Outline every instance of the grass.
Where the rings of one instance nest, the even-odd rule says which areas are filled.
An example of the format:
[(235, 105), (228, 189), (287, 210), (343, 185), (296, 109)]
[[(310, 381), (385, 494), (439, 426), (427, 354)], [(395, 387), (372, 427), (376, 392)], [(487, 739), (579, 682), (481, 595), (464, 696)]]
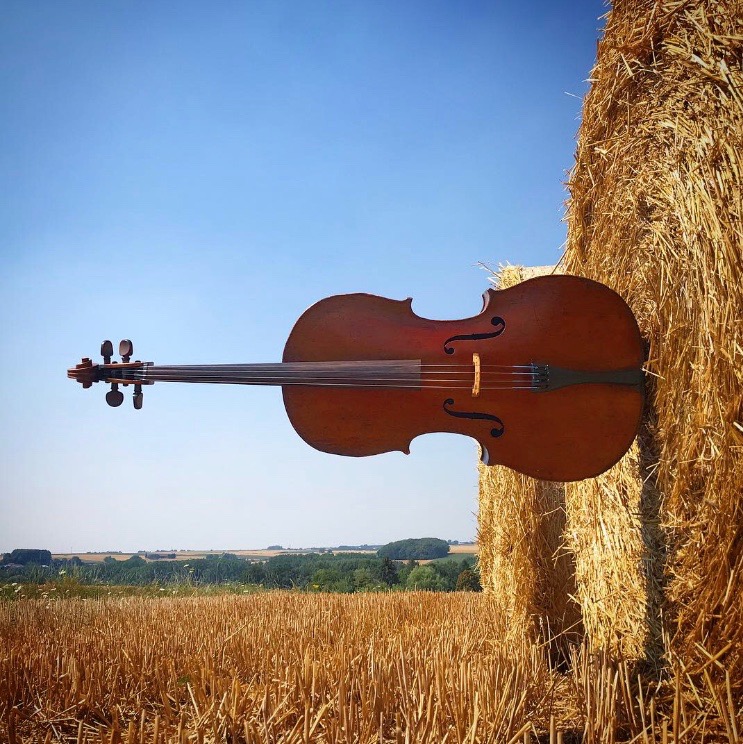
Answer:
[(142, 586), (129, 585), (90, 584), (82, 583), (73, 577), (53, 582), (38, 584), (13, 582), (0, 585), (0, 601), (40, 600), (46, 602), (51, 602), (67, 599), (99, 599), (133, 597), (152, 598), (196, 596), (213, 596), (229, 594), (245, 594), (264, 591), (262, 586), (235, 582), (215, 584), (197, 584), (185, 582), (170, 582), (162, 584), (155, 583)]

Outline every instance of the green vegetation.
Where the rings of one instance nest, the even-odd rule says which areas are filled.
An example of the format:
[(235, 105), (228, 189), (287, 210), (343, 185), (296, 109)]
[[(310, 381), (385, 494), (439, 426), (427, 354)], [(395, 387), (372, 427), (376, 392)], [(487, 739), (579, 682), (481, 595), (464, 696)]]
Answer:
[(52, 558), (51, 552), (47, 550), (33, 549), (16, 549), (9, 553), (3, 553), (2, 564), (12, 564), (25, 565), (30, 564), (47, 565), (51, 564)]
[(411, 570), (406, 583), (410, 588), (419, 590), (442, 591), (446, 588), (443, 578), (433, 565), (429, 565), (417, 566)]
[(0, 565), (0, 597), (60, 596), (63, 592), (73, 596), (103, 596), (113, 593), (120, 595), (124, 588), (140, 588), (136, 593), (187, 592), (217, 587), (222, 591), (241, 592), (268, 589), (295, 589), (313, 592), (323, 591), (347, 593), (373, 591), (416, 589), (438, 591), (479, 590), (474, 556), (437, 561), (421, 566), (413, 559), (403, 563), (384, 556), (322, 553), (279, 555), (263, 561), (252, 561), (226, 553), (201, 559), (147, 561), (137, 554), (123, 561), (108, 555), (102, 562), (86, 563), (75, 557), (69, 560), (51, 560), (46, 564), (6, 562)]
[(386, 544), (377, 551), (378, 557), (386, 557), (395, 560), (424, 560), (440, 558), (446, 556), (449, 552), (449, 545), (446, 541), (436, 538), (423, 538), (415, 539), (411, 538)]
[(457, 591), (482, 591), (482, 588), (478, 571), (467, 568), (463, 570), (457, 577), (456, 588)]

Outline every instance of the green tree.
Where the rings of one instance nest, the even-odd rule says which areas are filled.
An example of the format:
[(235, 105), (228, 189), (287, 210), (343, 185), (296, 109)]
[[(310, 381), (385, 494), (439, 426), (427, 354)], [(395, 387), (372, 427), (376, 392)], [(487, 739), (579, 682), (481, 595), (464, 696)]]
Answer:
[(49, 550), (37, 549), (15, 549), (9, 554), (3, 554), (3, 562), (12, 563), (23, 565), (33, 564), (40, 565), (50, 565), (52, 561), (51, 553)]
[(316, 590), (346, 593), (350, 593), (354, 591), (353, 577), (343, 573), (336, 568), (319, 568), (313, 575), (310, 582), (311, 588)]
[(352, 575), (354, 590), (359, 591), (367, 590), (376, 588), (377, 584), (374, 578), (372, 571), (366, 567), (362, 567), (354, 570)]
[(382, 560), (379, 571), (381, 581), (390, 586), (399, 582), (399, 579), (397, 565), (389, 557), (384, 557)]
[(456, 587), (456, 591), (473, 591), (477, 592), (482, 591), (482, 587), (480, 581), (478, 573), (468, 568), (464, 568), (457, 578)]
[(428, 565), (416, 566), (410, 573), (407, 579), (406, 584), (407, 588), (418, 590), (441, 591), (445, 589), (445, 582), (432, 566)]
[(449, 546), (446, 541), (436, 538), (423, 538), (415, 539), (411, 538), (406, 540), (396, 541), (382, 546), (377, 552), (378, 557), (382, 558), (385, 557), (396, 560), (421, 559), (432, 559), (444, 557), (449, 553)]

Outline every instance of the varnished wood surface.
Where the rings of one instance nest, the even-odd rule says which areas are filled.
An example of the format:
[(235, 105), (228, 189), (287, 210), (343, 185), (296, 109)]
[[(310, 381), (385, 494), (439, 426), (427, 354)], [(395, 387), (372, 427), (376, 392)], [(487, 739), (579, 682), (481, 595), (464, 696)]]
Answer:
[[(599, 474), (616, 462), (629, 447), (636, 434), (643, 407), (643, 391), (637, 387), (608, 384), (580, 384), (548, 392), (487, 389), (487, 365), (548, 364), (568, 369), (588, 370), (639, 369), (643, 362), (643, 345), (634, 317), (624, 301), (608, 287), (586, 279), (562, 275), (535, 278), (505, 290), (487, 290), (482, 313), (469, 319), (437, 321), (420, 318), (411, 309), (412, 300), (396, 301), (366, 294), (341, 295), (324, 299), (307, 310), (296, 323), (285, 346), (283, 362), (420, 359), (424, 367), (421, 389), (283, 387), (284, 402), (293, 427), (304, 440), (319, 450), (343, 455), (362, 456), (397, 450), (407, 452), (414, 437), (431, 432), (462, 433), (479, 441), (489, 464), (502, 464), (534, 477), (549, 480), (578, 480)], [(479, 353), (483, 372), (480, 394), (474, 398), (469, 389), (442, 390), (427, 383), (425, 364), (470, 364), (474, 383), (473, 352)], [(493, 332), (492, 317), (501, 316), (507, 326), (502, 334), (492, 339), (453, 342), (454, 354), (446, 355), (443, 344), (451, 336)], [(444, 409), (444, 401), (453, 399), (452, 410), (496, 415), (503, 423), (503, 435), (491, 437), (492, 421), (450, 417)]]

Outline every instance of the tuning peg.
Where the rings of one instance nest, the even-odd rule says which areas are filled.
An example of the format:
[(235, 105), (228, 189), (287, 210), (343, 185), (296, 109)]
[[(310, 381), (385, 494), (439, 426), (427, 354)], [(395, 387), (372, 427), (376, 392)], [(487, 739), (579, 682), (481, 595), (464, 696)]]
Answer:
[(119, 353), (122, 358), (122, 362), (127, 363), (129, 362), (131, 357), (133, 354), (133, 345), (131, 341), (132, 340), (124, 339), (119, 342)]
[(123, 403), (124, 397), (123, 393), (118, 389), (118, 383), (111, 383), (111, 390), (107, 393), (105, 397), (107, 402), (109, 406), (116, 407), (120, 406)]
[(136, 410), (140, 410), (143, 404), (143, 400), (142, 385), (138, 383), (134, 385), (133, 402), (134, 407)]
[(101, 345), (100, 352), (104, 360), (104, 364), (111, 364), (111, 357), (113, 354), (113, 343), (109, 340), (104, 340)]

